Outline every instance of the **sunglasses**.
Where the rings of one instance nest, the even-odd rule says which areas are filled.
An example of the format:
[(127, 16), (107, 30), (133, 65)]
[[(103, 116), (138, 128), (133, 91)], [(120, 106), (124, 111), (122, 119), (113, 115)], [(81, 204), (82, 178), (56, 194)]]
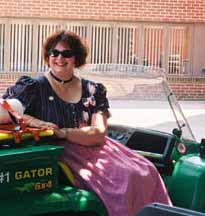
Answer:
[(54, 57), (58, 57), (60, 55), (65, 58), (70, 58), (75, 55), (74, 51), (72, 50), (67, 49), (67, 50), (60, 51), (56, 49), (52, 49), (51, 51), (50, 49), (49, 56)]

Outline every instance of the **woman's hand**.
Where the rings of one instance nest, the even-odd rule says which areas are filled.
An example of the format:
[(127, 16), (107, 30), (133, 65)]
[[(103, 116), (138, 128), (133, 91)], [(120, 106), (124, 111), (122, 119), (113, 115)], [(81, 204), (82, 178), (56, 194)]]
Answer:
[(56, 127), (58, 126), (53, 123), (44, 121), (37, 119), (32, 119), (29, 124), (30, 127), (42, 128), (51, 129), (58, 128)]
[(68, 134), (68, 128), (62, 128), (60, 129), (56, 128), (55, 127), (54, 132), (56, 136), (57, 137), (61, 139), (66, 139)]
[(32, 127), (40, 128), (45, 129), (51, 129), (58, 128), (58, 126), (56, 124), (49, 122), (44, 121), (28, 115), (24, 115), (24, 120), (27, 126)]

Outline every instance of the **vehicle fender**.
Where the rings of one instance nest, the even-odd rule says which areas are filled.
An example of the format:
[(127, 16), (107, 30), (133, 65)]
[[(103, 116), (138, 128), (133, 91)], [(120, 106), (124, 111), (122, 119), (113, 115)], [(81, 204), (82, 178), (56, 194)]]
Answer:
[(191, 155), (183, 156), (180, 160), (176, 162), (171, 179), (171, 181), (168, 189), (170, 197), (171, 197), (173, 204), (177, 206), (186, 208), (203, 212), (205, 212), (205, 158), (200, 157), (198, 154), (193, 154)]

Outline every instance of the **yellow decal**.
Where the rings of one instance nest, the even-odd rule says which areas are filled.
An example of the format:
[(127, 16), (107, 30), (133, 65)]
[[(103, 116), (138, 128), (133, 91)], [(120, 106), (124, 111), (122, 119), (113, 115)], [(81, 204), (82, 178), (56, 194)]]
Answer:
[(34, 189), (37, 191), (41, 190), (50, 189), (52, 186), (52, 182), (50, 179), (49, 181), (45, 183), (41, 183), (39, 182), (35, 184)]
[(32, 178), (35, 178), (47, 176), (51, 176), (53, 175), (53, 171), (51, 167), (46, 167), (48, 168), (41, 168), (29, 170), (20, 171), (16, 171), (15, 174), (15, 178), (16, 180), (20, 180)]

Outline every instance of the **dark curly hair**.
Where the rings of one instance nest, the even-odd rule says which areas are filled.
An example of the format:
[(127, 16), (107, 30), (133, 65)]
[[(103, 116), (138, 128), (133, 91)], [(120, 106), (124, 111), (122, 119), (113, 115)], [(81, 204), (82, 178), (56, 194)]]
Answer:
[(77, 68), (83, 66), (86, 62), (86, 58), (88, 54), (88, 49), (85, 43), (78, 35), (73, 32), (62, 30), (58, 31), (57, 31), (47, 38), (43, 45), (42, 50), (42, 55), (45, 62), (49, 67), (48, 58), (49, 60), (49, 51), (50, 53), (51, 49), (54, 49), (56, 45), (60, 42), (62, 42), (72, 50), (75, 51), (75, 67)]

